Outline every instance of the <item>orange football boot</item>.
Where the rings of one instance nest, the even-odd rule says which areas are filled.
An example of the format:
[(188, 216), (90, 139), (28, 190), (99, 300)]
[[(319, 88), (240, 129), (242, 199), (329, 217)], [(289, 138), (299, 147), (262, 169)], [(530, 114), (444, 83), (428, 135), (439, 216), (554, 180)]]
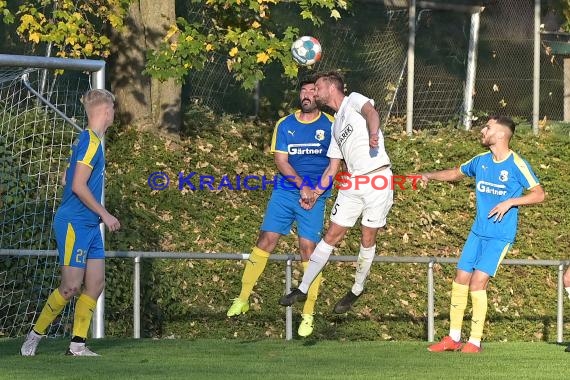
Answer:
[(456, 351), (460, 350), (462, 345), (461, 342), (457, 342), (453, 340), (450, 336), (445, 336), (440, 342), (432, 345), (428, 347), (428, 351), (433, 352)]
[(482, 348), (470, 342), (467, 342), (463, 347), (461, 351), (463, 353), (480, 353), (482, 350)]

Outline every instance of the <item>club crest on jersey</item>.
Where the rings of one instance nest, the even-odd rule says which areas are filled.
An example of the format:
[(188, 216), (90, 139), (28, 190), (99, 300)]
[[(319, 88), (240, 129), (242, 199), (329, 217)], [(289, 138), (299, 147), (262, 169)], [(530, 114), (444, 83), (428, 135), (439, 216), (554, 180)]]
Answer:
[(509, 174), (507, 170), (501, 170), (499, 177), (499, 179), (501, 182), (505, 182), (509, 180), (508, 179)]
[(323, 141), (325, 138), (325, 131), (320, 129), (318, 130), (316, 130), (315, 139), (319, 141)]

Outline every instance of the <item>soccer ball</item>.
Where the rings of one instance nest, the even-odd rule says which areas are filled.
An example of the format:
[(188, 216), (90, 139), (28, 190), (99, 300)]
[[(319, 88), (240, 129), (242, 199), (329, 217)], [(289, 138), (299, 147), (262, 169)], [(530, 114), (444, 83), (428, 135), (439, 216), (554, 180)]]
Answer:
[(320, 60), (322, 50), (320, 42), (316, 38), (309, 36), (302, 36), (293, 43), (291, 47), (291, 50), (293, 58), (297, 63), (301, 65), (305, 65), (309, 66), (314, 64)]

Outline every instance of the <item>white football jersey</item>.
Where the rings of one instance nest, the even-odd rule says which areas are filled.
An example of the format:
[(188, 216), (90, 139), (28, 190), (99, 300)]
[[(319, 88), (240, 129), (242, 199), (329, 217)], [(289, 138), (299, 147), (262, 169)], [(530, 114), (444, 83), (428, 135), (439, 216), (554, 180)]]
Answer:
[(348, 96), (344, 98), (338, 110), (335, 115), (335, 120), (333, 124), (333, 133), (334, 139), (332, 139), (326, 155), (331, 158), (344, 159), (348, 169), (352, 176), (365, 174), (383, 166), (390, 164), (390, 160), (385, 150), (383, 135), (381, 131), (378, 131), (379, 137), (379, 144), (378, 148), (372, 149), (369, 145), (369, 134), (365, 119), (361, 112), (363, 106), (369, 101), (374, 106), (374, 100), (366, 97), (361, 94), (353, 92)]

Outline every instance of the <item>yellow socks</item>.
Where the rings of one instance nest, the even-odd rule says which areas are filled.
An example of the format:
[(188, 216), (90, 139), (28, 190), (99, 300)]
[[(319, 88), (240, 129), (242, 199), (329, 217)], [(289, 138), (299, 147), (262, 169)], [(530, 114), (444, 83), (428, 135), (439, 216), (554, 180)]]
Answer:
[(86, 339), (88, 331), (91, 321), (94, 310), (96, 306), (96, 300), (85, 294), (81, 294), (76, 303), (75, 309), (73, 329), (73, 336), (80, 337)]
[(255, 284), (262, 273), (263, 272), (269, 257), (270, 253), (263, 250), (257, 247), (254, 247), (250, 255), (245, 268), (242, 278), (242, 288), (239, 297), (240, 300), (247, 301), (252, 291)]
[(458, 341), (454, 335), (461, 331), (464, 314), (467, 304), (469, 292), (469, 286), (460, 284), (453, 281), (452, 288), (451, 300), (450, 305), (450, 335), (454, 340)]
[[(44, 335), (46, 332), (48, 327), (61, 312), (67, 304), (69, 302), (60, 294), (58, 289), (55, 289), (50, 295), (46, 303), (43, 308), (41, 313), (33, 328), (38, 333)], [(75, 309), (73, 331), (73, 336), (78, 336), (83, 338), (87, 338), (87, 334), (91, 321), (92, 315), (96, 305), (96, 301), (84, 293), (76, 301)]]
[(47, 300), (35, 324), (33, 329), (39, 334), (44, 335), (48, 327), (61, 312), (65, 306), (68, 302), (60, 293), (58, 289), (55, 289), (50, 295)]
[(452, 287), (450, 314), (450, 335), (454, 341), (459, 341), (461, 337), (461, 330), (465, 308), (466, 308), (469, 294), (470, 292), (472, 303), (472, 319), (470, 337), (468, 341), (476, 345), (480, 346), (488, 305), (487, 300), (487, 294), (486, 290), (473, 291), (469, 292), (469, 286), (459, 284), (454, 281)]
[[(318, 294), (319, 288), (322, 278), (322, 271), (314, 280), (308, 290), (307, 295), (307, 299), (304, 304), (303, 311), (302, 313), (311, 315), (314, 314), (314, 309), (316, 301)], [(307, 262), (302, 262), (303, 268), (305, 272), (309, 263)]]
[(473, 307), (472, 318), (471, 330), (470, 337), (469, 341), (480, 342), (482, 337), (485, 319), (488, 305), (487, 298), (487, 294), (486, 290), (480, 290), (478, 291), (471, 291), (472, 307)]

